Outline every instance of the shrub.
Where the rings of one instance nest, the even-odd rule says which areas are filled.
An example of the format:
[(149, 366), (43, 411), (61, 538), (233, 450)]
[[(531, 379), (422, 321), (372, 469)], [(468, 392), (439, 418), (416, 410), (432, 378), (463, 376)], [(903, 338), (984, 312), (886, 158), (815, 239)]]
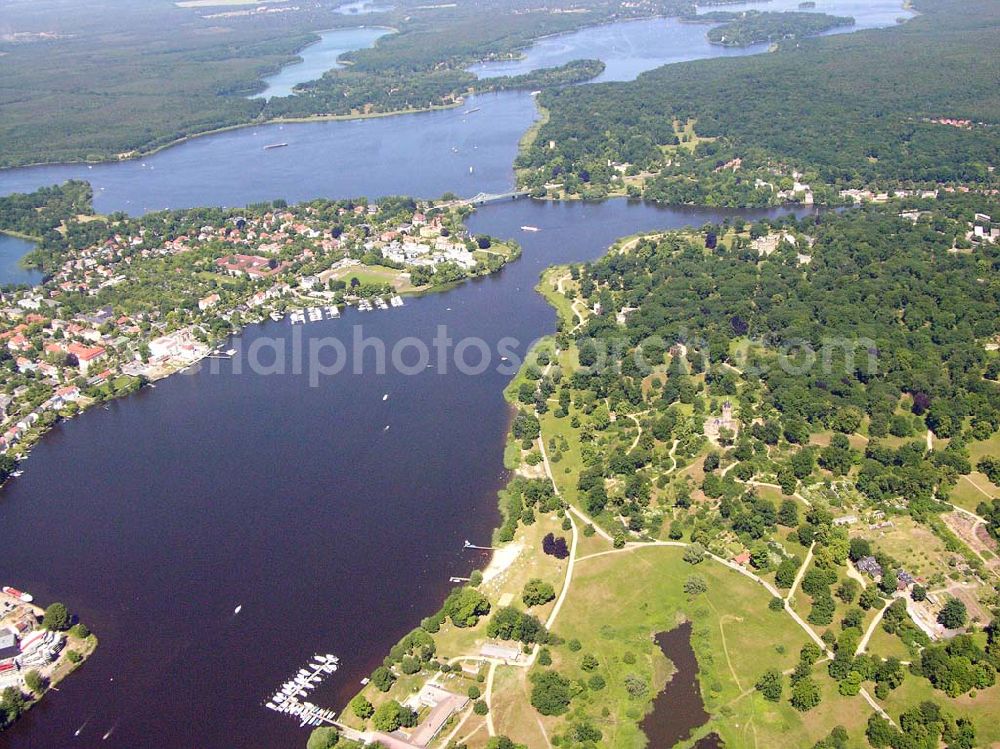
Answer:
[(783, 676), (779, 670), (771, 668), (764, 672), (755, 684), (755, 688), (769, 701), (776, 702), (780, 700), (783, 689)]
[(488, 614), (490, 610), (490, 603), (483, 595), (473, 588), (469, 587), (457, 588), (449, 595), (444, 604), (443, 610), (456, 626), (461, 628), (475, 626), (481, 616)]
[(385, 732), (392, 732), (401, 727), (413, 727), (416, 723), (416, 713), (393, 699), (377, 707), (373, 715), (373, 722), (377, 730)]
[(319, 727), (312, 731), (306, 745), (307, 749), (331, 749), (336, 746), (339, 740), (339, 733), (335, 727)]
[(708, 588), (707, 583), (702, 577), (696, 575), (692, 575), (684, 582), (683, 587), (684, 591), (689, 595), (697, 595), (706, 592)]
[(64, 631), (70, 627), (70, 616), (67, 609), (63, 603), (53, 603), (45, 610), (42, 625), (45, 629), (56, 631)]
[(570, 685), (569, 680), (554, 671), (544, 671), (530, 676), (533, 684), (530, 699), (532, 705), (540, 714), (550, 716), (563, 714), (568, 708), (571, 700)]
[(388, 692), (396, 679), (395, 675), (386, 667), (380, 666), (373, 671), (370, 680), (381, 692)]
[(361, 694), (357, 694), (350, 702), (350, 707), (355, 716), (364, 720), (368, 719), (374, 712), (374, 708), (369, 700)]
[(531, 580), (526, 584), (522, 593), (522, 600), (526, 606), (530, 607), (544, 604), (554, 599), (556, 595), (552, 584), (536, 578)]

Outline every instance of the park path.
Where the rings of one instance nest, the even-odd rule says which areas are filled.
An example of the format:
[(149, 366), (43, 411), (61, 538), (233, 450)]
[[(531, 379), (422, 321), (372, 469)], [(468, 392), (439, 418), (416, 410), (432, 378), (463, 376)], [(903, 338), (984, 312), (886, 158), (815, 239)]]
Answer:
[(745, 482), (739, 482), (754, 487), (766, 487), (776, 489), (782, 492), (783, 496), (790, 496), (799, 500), (808, 507), (812, 507), (811, 502), (798, 492), (794, 492), (790, 495), (785, 495), (779, 484), (758, 481), (751, 479)]
[[(496, 667), (496, 663), (491, 663), (487, 676), (485, 688), (484, 700), (489, 707), (492, 696)], [(496, 735), (492, 710), (489, 710), (486, 715), (486, 723), (488, 734), (491, 737)]]
[(791, 587), (784, 599), (787, 604), (795, 592), (798, 588), (810, 562), (811, 562), (816, 543), (814, 540), (807, 552), (805, 560), (798, 571)]
[(855, 651), (855, 656), (862, 654), (865, 650), (877, 626), (881, 621), (891, 602), (889, 601), (880, 609), (871, 623), (865, 632)]

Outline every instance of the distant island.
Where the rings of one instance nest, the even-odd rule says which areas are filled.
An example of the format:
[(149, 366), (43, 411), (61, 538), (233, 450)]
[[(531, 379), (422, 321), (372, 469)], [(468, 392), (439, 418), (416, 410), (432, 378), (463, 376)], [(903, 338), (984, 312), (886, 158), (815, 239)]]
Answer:
[(726, 21), (723, 24), (709, 30), (707, 36), (711, 43), (732, 47), (743, 47), (755, 44), (800, 38), (819, 34), (836, 28), (855, 25), (855, 18), (836, 16), (820, 13), (796, 12), (769, 12), (747, 11), (740, 13), (716, 12), (705, 14), (699, 18)]

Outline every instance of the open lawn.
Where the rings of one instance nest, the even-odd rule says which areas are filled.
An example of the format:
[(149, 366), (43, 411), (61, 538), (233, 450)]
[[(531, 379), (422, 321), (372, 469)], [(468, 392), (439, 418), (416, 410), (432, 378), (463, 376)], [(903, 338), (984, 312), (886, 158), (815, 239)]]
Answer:
[(404, 293), (413, 291), (417, 288), (410, 283), (409, 274), (403, 271), (379, 266), (352, 266), (338, 270), (329, 277), (349, 282), (356, 277), (360, 283), (373, 285), (384, 284), (389, 284), (398, 292)]
[[(578, 639), (584, 647), (575, 653), (565, 645), (553, 649), (554, 668), (574, 680), (592, 675), (579, 668), (583, 653), (593, 653), (600, 665), (594, 672), (606, 679), (607, 687), (601, 691), (586, 690), (573, 701), (572, 712), (585, 714), (603, 733), (602, 747), (636, 747), (645, 744), (638, 725), (653, 695), (653, 690), (637, 699), (630, 698), (623, 685), (625, 677), (631, 673), (658, 687), (668, 673), (665, 659), (652, 641), (654, 633), (671, 629), (686, 618), (693, 623), (692, 645), (698, 657), (700, 689), (712, 718), (706, 729), (719, 731), (730, 747), (810, 746), (839, 722), (851, 722), (854, 715), (860, 725), (868, 717), (856, 698), (849, 699), (830, 694), (827, 701), (845, 703), (837, 709), (822, 708), (802, 716), (785, 704), (767, 703), (754, 694), (743, 695), (766, 668), (791, 669), (807, 636), (785, 613), (768, 611), (769, 594), (745, 578), (708, 560), (694, 567), (682, 561), (682, 549), (667, 547), (638, 547), (625, 551), (577, 561), (572, 587), (555, 629), (563, 639)], [(691, 598), (683, 592), (683, 582), (691, 575), (701, 576), (708, 584), (708, 593)], [(519, 724), (530, 719), (529, 715), (496, 725), (498, 731), (516, 735), (530, 728)], [(554, 733), (562, 730), (566, 719), (548, 719)]]
[(965, 695), (956, 699), (949, 698), (944, 692), (934, 689), (928, 680), (908, 673), (902, 685), (891, 692), (881, 704), (894, 719), (898, 719), (900, 713), (925, 700), (931, 700), (954, 713), (972, 719), (976, 729), (976, 746), (997, 746), (1000, 742), (1000, 721), (996, 720), (1000, 712), (1000, 686), (996, 685), (986, 690), (979, 690), (974, 697)]
[(570, 279), (569, 271), (563, 266), (556, 266), (545, 271), (536, 289), (541, 293), (548, 303), (556, 309), (560, 319), (564, 320), (571, 328), (575, 321), (575, 317), (570, 299), (563, 293), (559, 291), (560, 280), (562, 284), (562, 288), (567, 290), (576, 288), (576, 283)]
[(902, 661), (908, 661), (913, 659), (907, 647), (897, 635), (887, 633), (880, 625), (876, 629), (868, 644), (867, 651), (872, 654), (884, 658), (895, 657)]
[[(515, 538), (507, 546), (521, 549), (509, 565), (500, 573), (483, 582), (479, 589), (489, 600), (494, 611), (504, 605), (513, 605), (524, 610), (521, 596), (524, 586), (530, 579), (539, 578), (551, 583), (557, 593), (561, 590), (567, 564), (567, 560), (559, 560), (542, 552), (542, 538), (549, 532), (567, 537), (567, 532), (561, 530), (561, 522), (554, 514), (538, 515), (538, 520), (530, 526), (519, 525)], [(489, 617), (483, 617), (475, 628), (459, 628), (448, 622), (434, 635), (438, 656), (446, 659), (462, 655), (475, 655), (486, 640), (486, 624)], [(552, 602), (541, 606), (533, 607), (530, 612), (544, 622), (552, 607)]]

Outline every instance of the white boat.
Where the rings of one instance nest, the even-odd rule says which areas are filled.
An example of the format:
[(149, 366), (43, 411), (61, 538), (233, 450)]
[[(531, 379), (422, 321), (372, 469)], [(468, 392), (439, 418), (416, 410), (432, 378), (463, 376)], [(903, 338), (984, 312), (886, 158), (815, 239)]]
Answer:
[(520, 227), (522, 231), (529, 232), (538, 232), (539, 228), (534, 226), (528, 225), (524, 225)]
[(25, 603), (30, 603), (33, 601), (33, 597), (29, 594), (9, 586), (5, 586), (1, 590), (8, 595), (18, 599)]
[(270, 313), (271, 319), (276, 322), (281, 321), (283, 317), (282, 313), (275, 311)]
[(382, 398), (382, 400), (383, 402), (388, 400), (389, 394), (387, 393), (385, 393)]
[(234, 610), (234, 615), (237, 615), (241, 612), (242, 608), (242, 604), (236, 606)]
[(388, 309), (390, 307), (385, 300), (381, 298), (375, 298), (375, 304), (379, 309), (384, 310)]
[(396, 295), (390, 298), (390, 302), (391, 306), (396, 307), (400, 307), (404, 306), (404, 302), (401, 296)]

